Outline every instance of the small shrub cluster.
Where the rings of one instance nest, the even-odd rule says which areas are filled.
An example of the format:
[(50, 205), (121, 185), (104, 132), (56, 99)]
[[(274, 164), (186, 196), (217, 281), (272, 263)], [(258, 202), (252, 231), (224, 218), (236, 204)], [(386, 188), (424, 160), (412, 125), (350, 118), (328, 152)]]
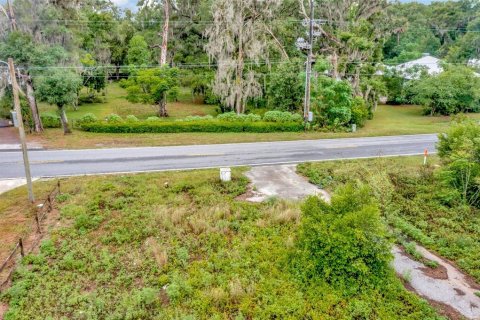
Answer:
[(441, 172), (440, 176), (444, 183), (454, 188), (458, 193), (464, 204), (475, 206), (480, 208), (480, 126), (474, 120), (464, 119), (459, 119), (453, 123), (447, 133), (439, 136), (438, 151), (443, 163), (445, 166)]
[(107, 122), (112, 123), (119, 123), (123, 122), (123, 120), (121, 116), (111, 113), (113, 114), (109, 114), (105, 119)]
[(311, 197), (305, 203), (302, 209), (303, 213), (297, 247), (296, 256), (294, 260), (303, 280), (308, 283), (315, 279), (322, 279), (328, 283), (342, 289), (346, 293), (354, 293), (361, 289), (380, 285), (389, 273), (389, 263), (391, 259), (390, 244), (386, 237), (386, 228), (380, 216), (380, 211), (369, 190), (366, 186), (355, 186), (348, 183), (345, 187), (340, 187), (332, 198), (330, 206), (318, 197)]
[(287, 123), (288, 122), (300, 122), (302, 121), (302, 117), (300, 114), (296, 114), (288, 112), (278, 111), (269, 111), (264, 114), (263, 120), (267, 122)]
[(89, 123), (82, 125), (82, 129), (86, 131), (100, 133), (170, 133), (193, 132), (256, 132), (260, 133), (273, 132), (296, 132), (304, 130), (302, 123), (283, 123), (261, 122), (237, 122), (215, 121), (210, 120), (206, 121), (159, 121), (151, 117), (144, 122), (99, 122)]
[(80, 126), (84, 124), (90, 123), (98, 121), (97, 117), (93, 114), (91, 113), (87, 113), (79, 119), (77, 120), (76, 124)]
[(217, 116), (217, 120), (233, 122), (258, 122), (262, 120), (261, 116), (254, 114), (237, 114), (234, 112), (226, 112), (228, 113), (224, 113)]
[(214, 117), (210, 115), (206, 115), (206, 116), (188, 116), (185, 118), (181, 120), (183, 121), (199, 121), (210, 120), (214, 119)]
[(61, 124), (59, 116), (54, 114), (48, 113), (42, 113), (40, 116), (42, 123), (44, 128), (60, 128), (61, 126)]
[(127, 122), (138, 122), (139, 120), (136, 116), (132, 115), (127, 115), (129, 116), (125, 116), (127, 117), (125, 118)]

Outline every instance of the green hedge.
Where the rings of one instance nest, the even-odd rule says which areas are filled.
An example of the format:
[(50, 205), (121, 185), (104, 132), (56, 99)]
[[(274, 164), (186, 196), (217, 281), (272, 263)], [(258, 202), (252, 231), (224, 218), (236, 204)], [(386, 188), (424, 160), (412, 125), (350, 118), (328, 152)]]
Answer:
[(49, 113), (45, 113), (40, 115), (41, 120), (44, 128), (60, 128), (61, 126), (60, 118), (58, 115)]
[(177, 121), (140, 122), (130, 123), (117, 123), (95, 122), (82, 125), (82, 129), (86, 131), (100, 133), (170, 133), (193, 132), (256, 132), (260, 133), (275, 132), (296, 132), (304, 130), (303, 125), (298, 123), (280, 123), (258, 122), (231, 122), (213, 121), (208, 121), (181, 122)]

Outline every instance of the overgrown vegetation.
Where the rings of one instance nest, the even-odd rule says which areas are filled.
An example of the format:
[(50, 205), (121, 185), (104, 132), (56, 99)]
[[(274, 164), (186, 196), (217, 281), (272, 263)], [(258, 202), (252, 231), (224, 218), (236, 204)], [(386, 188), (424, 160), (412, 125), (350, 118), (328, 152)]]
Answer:
[[(73, 319), (95, 318), (116, 319), (222, 319), (226, 318), (247, 319), (291, 319), (314, 318), (332, 319), (371, 318), (438, 319), (431, 306), (403, 288), (399, 280), (387, 274), (381, 286), (367, 286), (359, 292), (345, 291), (321, 277), (305, 284), (291, 268), (290, 258), (295, 249), (301, 226), (301, 214), (298, 205), (281, 201), (253, 204), (235, 200), (236, 196), (245, 192), (248, 182), (237, 168), (232, 183), (220, 184), (216, 170), (122, 176), (70, 178), (61, 184), (64, 195), (58, 205), (61, 215), (59, 224), (42, 243), (39, 252), (25, 257), (14, 276), (12, 287), (0, 298), (10, 306), (4, 319), (68, 318)], [(361, 210), (364, 197), (357, 206), (340, 193), (332, 208), (332, 219), (348, 219), (342, 212)], [(351, 242), (349, 231), (327, 226), (346, 238), (344, 250), (360, 248)], [(313, 218), (318, 210), (316, 200), (309, 200), (304, 210), (307, 219)], [(351, 231), (358, 227), (368, 234), (376, 234), (376, 227), (365, 226), (357, 219), (352, 219)], [(364, 213), (379, 223), (376, 209), (367, 204)], [(324, 257), (331, 259), (337, 254), (326, 249)], [(370, 274), (362, 272), (365, 281)]]
[[(382, 215), (397, 235), (401, 242), (414, 240), (445, 257), (454, 261), (464, 270), (478, 280), (480, 280), (480, 228), (480, 211), (473, 206), (466, 205), (459, 190), (444, 178), (444, 171), (448, 170), (448, 164), (439, 168), (434, 167), (440, 161), (436, 158), (429, 158), (429, 166), (423, 166), (423, 159), (419, 157), (408, 158), (375, 159), (303, 164), (299, 167), (299, 171), (308, 177), (310, 181), (329, 190), (333, 190), (345, 184), (360, 181), (369, 185), (380, 206)], [(455, 140), (452, 135), (453, 146)]]
[(303, 206), (300, 230), (296, 246), (297, 250), (295, 257), (295, 270), (306, 283), (314, 283), (320, 279), (341, 290), (347, 294), (357, 293), (372, 288), (381, 288), (393, 277), (390, 263), (392, 256), (390, 252), (392, 246), (387, 239), (387, 234), (384, 222), (381, 219), (378, 207), (370, 193), (368, 186), (355, 186), (351, 183), (337, 189), (329, 204), (317, 197), (310, 197)]

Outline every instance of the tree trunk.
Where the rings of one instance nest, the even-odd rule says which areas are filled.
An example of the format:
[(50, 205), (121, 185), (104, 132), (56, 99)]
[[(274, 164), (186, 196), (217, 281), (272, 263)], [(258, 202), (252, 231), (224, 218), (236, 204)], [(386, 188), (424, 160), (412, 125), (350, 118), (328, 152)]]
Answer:
[(339, 80), (338, 65), (338, 58), (336, 52), (334, 52), (331, 57), (332, 69), (332, 78), (336, 80)]
[(58, 106), (58, 110), (60, 115), (60, 118), (63, 130), (65, 135), (67, 134), (71, 134), (72, 133), (69, 127), (69, 126), (66, 114), (64, 109), (63, 106)]
[(236, 112), (237, 114), (241, 114), (244, 110), (242, 94), (243, 86), (243, 70), (244, 66), (243, 59), (243, 46), (242, 48), (243, 40), (243, 35), (241, 31), (240, 33), (239, 45), (238, 58), (238, 62), (236, 72), (235, 86), (236, 94), (236, 102), (235, 100), (236, 108)]
[(28, 102), (31, 110), (32, 116), (34, 123), (34, 132), (38, 133), (43, 131), (43, 126), (39, 114), (36, 99), (34, 94), (34, 90), (32, 80), (31, 78), (28, 74), (25, 78), (26, 92)]
[(158, 113), (159, 117), (168, 117), (167, 104), (167, 94), (165, 91), (163, 94), (163, 98), (158, 105), (159, 106), (159, 110)]
[(169, 0), (165, 0), (164, 7), (164, 23), (162, 37), (162, 43), (160, 57), (159, 64), (162, 66), (166, 64), (167, 57), (168, 41), (169, 21)]

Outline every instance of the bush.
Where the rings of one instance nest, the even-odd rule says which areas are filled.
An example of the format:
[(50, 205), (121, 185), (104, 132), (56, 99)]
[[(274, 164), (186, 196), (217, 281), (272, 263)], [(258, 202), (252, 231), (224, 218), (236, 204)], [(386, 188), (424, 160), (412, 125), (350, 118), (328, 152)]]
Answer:
[(129, 122), (138, 122), (139, 120), (136, 116), (132, 115), (127, 115), (126, 117), (126, 121)]
[(220, 114), (217, 117), (218, 120), (227, 121), (238, 121), (238, 115), (234, 112), (228, 112)]
[(260, 116), (256, 114), (239, 114), (239, 115), (234, 112), (226, 112), (228, 113), (224, 113), (217, 116), (217, 119), (222, 121), (237, 122), (257, 122), (262, 120), (261, 116)]
[(381, 219), (379, 210), (367, 187), (348, 184), (338, 190), (332, 198), (330, 206), (318, 197), (310, 197), (304, 204), (302, 210), (303, 214), (300, 231), (296, 245), (295, 267), (305, 282), (310, 282), (314, 279), (322, 279), (347, 293), (354, 293), (365, 287), (374, 287), (382, 283), (383, 279), (387, 278), (391, 256), (390, 249), (391, 245), (386, 238), (386, 229)]
[(296, 132), (304, 130), (302, 123), (280, 123), (258, 122), (230, 122), (213, 120), (197, 121), (156, 121), (147, 119), (147, 121), (142, 121), (131, 123), (126, 122), (120, 123), (98, 122), (86, 124), (82, 126), (83, 130), (91, 132), (104, 133), (169, 133), (192, 132), (256, 132), (260, 133), (267, 132)]
[(360, 98), (355, 98), (351, 85), (346, 81), (337, 81), (328, 77), (320, 76), (313, 88), (312, 95), (313, 110), (318, 114), (316, 120), (320, 126), (329, 127), (332, 129), (338, 129), (342, 127), (348, 127), (353, 123), (362, 126), (369, 115), (368, 107), (364, 99)]
[(40, 115), (41, 120), (44, 128), (60, 128), (61, 126), (60, 118), (57, 115), (48, 113), (45, 113)]
[(88, 113), (84, 115), (79, 119), (78, 118), (77, 123), (80, 127), (82, 124), (91, 123), (97, 121), (98, 121), (97, 117), (93, 114), (92, 113)]
[(156, 116), (152, 116), (150, 117), (149, 117), (145, 120), (148, 122), (154, 122), (162, 120), (158, 117)]
[(442, 170), (440, 175), (444, 182), (453, 187), (460, 192), (464, 203), (480, 207), (480, 127), (474, 120), (466, 119), (459, 119), (458, 121), (454, 121), (447, 133), (439, 136), (438, 148), (438, 152), (445, 166)]
[(276, 122), (280, 123), (295, 122), (301, 122), (303, 118), (302, 117), (301, 115), (288, 112), (278, 111), (269, 111), (264, 114), (264, 116), (263, 120), (267, 122)]
[(304, 75), (302, 74), (303, 70), (303, 61), (293, 60), (292, 63), (281, 64), (277, 66), (271, 75), (267, 92), (269, 104), (270, 107), (282, 110), (295, 112), (302, 106), (304, 95)]
[(446, 115), (456, 114), (462, 112), (480, 112), (480, 79), (468, 68), (463, 66), (459, 67), (455, 67), (449, 66), (447, 70), (435, 76), (426, 76), (421, 78), (412, 89), (414, 96), (414, 102), (423, 105), (425, 114), (433, 115), (437, 114)]
[(115, 114), (111, 113), (113, 114), (111, 114), (106, 117), (106, 121), (110, 123), (119, 123), (123, 122), (123, 120), (119, 115)]
[(361, 97), (356, 97), (355, 99), (354, 97), (353, 105), (351, 111), (351, 123), (355, 124), (360, 127), (363, 127), (365, 123), (369, 116), (369, 112), (368, 107), (364, 99), (360, 98)]
[(184, 121), (196, 121), (213, 120), (214, 118), (214, 117), (210, 115), (205, 115), (207, 116), (187, 116), (187, 117), (182, 120)]

